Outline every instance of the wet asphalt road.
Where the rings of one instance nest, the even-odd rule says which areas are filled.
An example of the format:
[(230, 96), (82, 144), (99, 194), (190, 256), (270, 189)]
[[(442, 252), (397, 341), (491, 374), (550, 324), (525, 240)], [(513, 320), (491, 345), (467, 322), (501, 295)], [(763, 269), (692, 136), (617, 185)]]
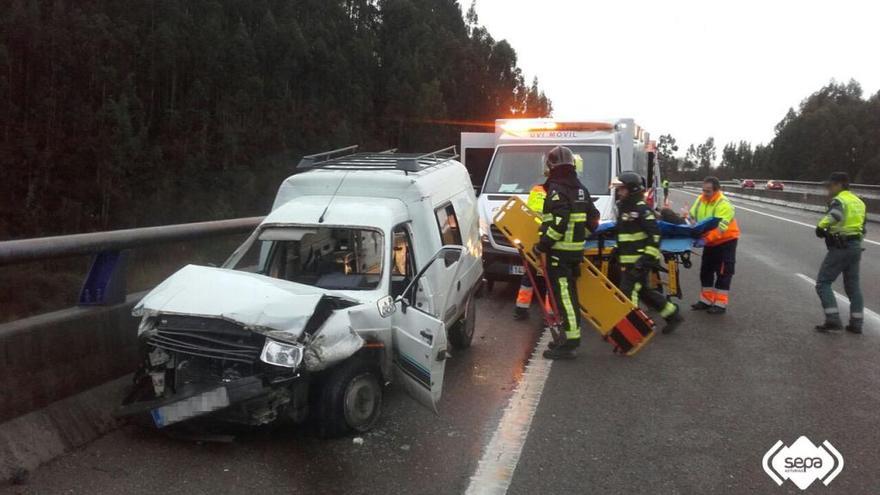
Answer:
[[(880, 434), (877, 427), (880, 407), (880, 321), (868, 320), (865, 335), (818, 335), (811, 328), (822, 317), (812, 285), (797, 274), (814, 278), (824, 249), (809, 228), (741, 210), (737, 214), (743, 231), (729, 314), (719, 317), (693, 313), (674, 336), (659, 335), (636, 358), (616, 358), (600, 340), (587, 338), (577, 361), (554, 363), (508, 493), (801, 493), (790, 482), (778, 488), (761, 469), (761, 457), (778, 439), (789, 445), (801, 434), (818, 443), (827, 439), (845, 456), (844, 472), (827, 488), (815, 484), (809, 491), (836, 493), (877, 493), (880, 488)], [(129, 426), (34, 471), (27, 485), (0, 488), (0, 493), (316, 493), (460, 493), (465, 490), (538, 337), (537, 312), (529, 325), (511, 322), (513, 292), (499, 290), (480, 301), (475, 345), (449, 362), (440, 416), (427, 411), (393, 388), (387, 393), (383, 418), (375, 431), (363, 437), (363, 445), (354, 445), (351, 438), (323, 441), (303, 429), (278, 428), (244, 432), (232, 444), (201, 444), (171, 438)], [(866, 307), (880, 312), (880, 246), (868, 244), (862, 265)], [(817, 220), (814, 214), (735, 200), (736, 204), (809, 224)], [(682, 273), (686, 302), (691, 302), (698, 289), (697, 267)], [(676, 207), (691, 203), (692, 197), (676, 190), (673, 195)]]
[[(814, 290), (798, 273), (814, 278), (825, 249), (809, 228), (738, 209), (737, 214), (742, 232), (729, 312), (722, 317), (689, 312), (687, 321), (674, 335), (660, 335), (634, 359), (620, 359), (610, 355), (600, 342), (589, 342), (577, 361), (554, 364), (509, 493), (653, 493), (801, 493), (792, 483), (777, 487), (761, 468), (763, 454), (779, 439), (788, 445), (804, 434), (817, 444), (828, 439), (846, 459), (843, 471), (827, 488), (817, 482), (808, 491), (851, 494), (880, 492), (880, 434), (877, 427), (880, 411), (880, 320), (867, 321), (866, 335), (821, 335), (811, 329), (822, 317)], [(867, 244), (862, 270), (866, 307), (880, 311), (880, 246)], [(813, 224), (817, 215), (736, 200), (737, 205)], [(697, 266), (682, 275), (687, 302), (691, 302), (699, 288)], [(691, 204), (693, 197), (676, 191), (672, 197), (677, 207)]]

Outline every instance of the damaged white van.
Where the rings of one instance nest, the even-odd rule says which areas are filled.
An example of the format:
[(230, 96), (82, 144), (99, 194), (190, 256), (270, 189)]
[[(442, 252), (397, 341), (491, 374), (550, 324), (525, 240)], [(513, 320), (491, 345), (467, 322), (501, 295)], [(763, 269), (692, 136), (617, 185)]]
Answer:
[(446, 344), (463, 349), (471, 344), (475, 323), (474, 295), (482, 278), (481, 249), (476, 199), (466, 169), (458, 162), (454, 147), (424, 155), (389, 152), (358, 153), (355, 146), (303, 158), (299, 173), (283, 181), (270, 214), (221, 268), (187, 265), (155, 288), (132, 311), (142, 319), (139, 330), (143, 360), (119, 414), (149, 416), (157, 428), (207, 414), (222, 420), (255, 425), (286, 417), (298, 422), (312, 418), (326, 436), (370, 429), (379, 415), (384, 384), (396, 381), (418, 400), (435, 411), (442, 389), (445, 360), (451, 356)]

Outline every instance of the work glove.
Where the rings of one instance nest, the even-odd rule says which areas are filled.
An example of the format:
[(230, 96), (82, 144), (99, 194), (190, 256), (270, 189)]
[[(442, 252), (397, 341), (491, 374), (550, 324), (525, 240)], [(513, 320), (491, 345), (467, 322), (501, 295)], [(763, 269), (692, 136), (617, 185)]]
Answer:
[(828, 235), (828, 230), (824, 228), (820, 227), (816, 227), (815, 232), (816, 236), (819, 238), (826, 238)]

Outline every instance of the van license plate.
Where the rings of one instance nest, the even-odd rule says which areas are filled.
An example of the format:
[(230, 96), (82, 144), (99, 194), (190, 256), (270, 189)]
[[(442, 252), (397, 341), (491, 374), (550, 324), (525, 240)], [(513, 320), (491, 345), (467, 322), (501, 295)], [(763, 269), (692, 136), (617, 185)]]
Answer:
[(204, 414), (224, 408), (230, 405), (227, 391), (225, 387), (222, 387), (161, 407), (152, 410), (151, 415), (156, 426), (160, 428)]
[(524, 275), (525, 271), (524, 266), (520, 265), (511, 265), (509, 271), (511, 275)]

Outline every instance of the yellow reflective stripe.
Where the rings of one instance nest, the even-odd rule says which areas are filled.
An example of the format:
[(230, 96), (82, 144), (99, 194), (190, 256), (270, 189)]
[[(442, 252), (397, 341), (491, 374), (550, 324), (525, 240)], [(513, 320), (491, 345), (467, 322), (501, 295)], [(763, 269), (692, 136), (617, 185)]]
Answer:
[(666, 318), (674, 314), (677, 308), (676, 305), (670, 302), (667, 302), (663, 309), (660, 312), (661, 317)]
[(659, 235), (654, 235), (653, 238), (654, 243), (659, 244), (661, 239), (661, 236)]
[(640, 255), (620, 255), (619, 258), (620, 263), (625, 264), (632, 264), (638, 261), (638, 259), (642, 256)]
[(634, 286), (632, 292), (630, 296), (630, 298), (633, 304), (637, 306), (639, 305), (639, 293), (642, 287), (641, 283), (637, 282)]
[(633, 242), (642, 240), (647, 239), (648, 236), (646, 232), (637, 232), (639, 233), (627, 234), (618, 234), (618, 242)]
[(554, 217), (551, 213), (544, 213), (541, 218), (543, 222), (548, 222), (553, 221)]
[(660, 250), (655, 247), (651, 246), (647, 246), (644, 250), (644, 253), (648, 255), (652, 256), (658, 259), (662, 256)]
[(546, 231), (546, 235), (550, 238), (555, 241), (562, 239), (563, 235), (551, 227), (548, 227)]
[(552, 249), (563, 251), (582, 251), (584, 248), (584, 244), (581, 242), (567, 242), (561, 241), (553, 244)]
[(568, 322), (568, 327), (566, 330), (566, 336), (570, 339), (576, 339), (580, 338), (580, 330), (577, 321), (576, 314), (571, 302), (571, 296), (569, 290), (567, 278), (559, 278), (560, 293), (564, 310), (566, 314), (566, 318)]
[(570, 221), (579, 222), (583, 222), (587, 221), (587, 217), (586, 213), (573, 213), (569, 215), (569, 217)]

